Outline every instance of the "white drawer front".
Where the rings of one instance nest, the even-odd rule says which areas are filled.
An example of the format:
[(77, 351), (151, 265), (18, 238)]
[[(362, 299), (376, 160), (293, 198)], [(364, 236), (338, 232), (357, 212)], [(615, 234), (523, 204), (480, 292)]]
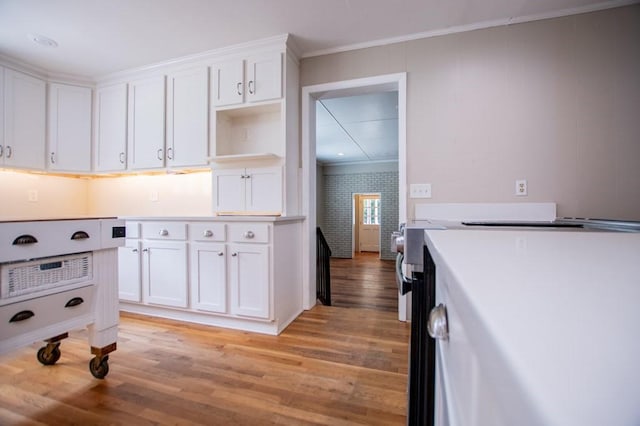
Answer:
[[(0, 307), (0, 340), (6, 339), (23, 334), (29, 333), (48, 326), (88, 314), (92, 311), (94, 286), (87, 286), (69, 291), (54, 294)], [(28, 318), (21, 320), (10, 320), (19, 313)], [(33, 313), (31, 317), (28, 312)]]
[(232, 242), (255, 243), (269, 243), (269, 237), (270, 225), (266, 224), (252, 223), (239, 223), (237, 224), (229, 224), (229, 240)]
[(193, 241), (198, 241), (205, 242), (209, 241), (216, 242), (221, 242), (225, 241), (225, 225), (220, 223), (191, 223), (188, 225), (189, 235), (189, 239)]
[(144, 239), (173, 240), (186, 240), (186, 224), (182, 222), (150, 222), (146, 223), (142, 223), (142, 235)]
[(99, 221), (85, 220), (61, 220), (54, 223), (47, 221), (19, 222), (9, 222), (0, 224), (0, 262), (4, 262), (52, 256), (64, 253), (76, 253), (96, 250), (101, 247), (101, 227)]
[(129, 222), (127, 221), (125, 227), (126, 225), (126, 238), (135, 239), (141, 238), (140, 237), (140, 223), (138, 222)]

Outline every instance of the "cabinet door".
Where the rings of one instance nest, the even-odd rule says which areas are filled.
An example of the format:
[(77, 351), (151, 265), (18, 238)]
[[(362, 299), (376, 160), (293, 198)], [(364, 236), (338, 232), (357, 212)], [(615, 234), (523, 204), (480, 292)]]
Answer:
[(143, 275), (145, 294), (145, 302), (150, 303), (178, 307), (187, 307), (187, 262), (186, 243), (182, 242), (152, 241), (143, 241)]
[(256, 168), (254, 169), (247, 169), (246, 177), (246, 210), (254, 212), (262, 212), (266, 214), (274, 214), (282, 212), (282, 172), (280, 168)]
[(268, 319), (270, 314), (269, 261), (269, 246), (254, 244), (229, 244), (230, 258), (230, 279), (231, 301), (231, 312), (236, 315)]
[(207, 164), (208, 148), (208, 77), (207, 67), (200, 67), (169, 75), (168, 80), (167, 117), (167, 166), (198, 166)]
[(164, 168), (165, 161), (165, 76), (160, 76), (132, 82), (129, 87), (129, 125), (128, 129), (129, 153), (130, 166), (134, 169)]
[(127, 83), (123, 83), (96, 90), (96, 110), (95, 166), (95, 171), (120, 171), (126, 169), (127, 115)]
[(213, 83), (212, 87), (213, 91), (212, 97), (214, 106), (222, 106), (240, 104), (244, 101), (244, 60), (236, 60), (215, 64), (213, 67)]
[(140, 244), (138, 240), (127, 240), (124, 247), (118, 247), (118, 273), (119, 299), (136, 302), (141, 302), (141, 282), (140, 253), (139, 248)]
[(247, 79), (246, 87), (247, 93), (246, 97), (248, 102), (252, 102), (263, 101), (273, 99), (278, 99), (282, 97), (282, 57), (280, 53), (274, 53), (251, 57), (247, 61)]
[(91, 88), (60, 84), (50, 84), (49, 89), (48, 136), (48, 166), (50, 170), (67, 171), (77, 171), (86, 172), (91, 170), (91, 107), (92, 95)]
[(213, 171), (213, 187), (215, 192), (214, 197), (214, 212), (218, 213), (223, 212), (237, 212), (245, 210), (245, 188), (246, 180), (245, 169), (224, 169)]
[(5, 69), (4, 88), (5, 137), (3, 155), (5, 166), (44, 170), (45, 166), (45, 110), (46, 86), (44, 81), (10, 69)]
[(190, 257), (191, 273), (190, 277), (191, 293), (191, 307), (200, 310), (222, 313), (227, 313), (226, 254), (225, 245), (221, 243), (191, 243), (190, 252)]

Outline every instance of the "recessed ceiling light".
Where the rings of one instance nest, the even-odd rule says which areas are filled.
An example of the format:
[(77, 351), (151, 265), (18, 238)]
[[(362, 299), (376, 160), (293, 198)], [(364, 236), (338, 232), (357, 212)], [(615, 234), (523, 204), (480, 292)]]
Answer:
[(344, 156), (344, 153), (340, 152), (336, 154), (339, 156)]
[(54, 48), (58, 46), (58, 43), (54, 40), (48, 37), (42, 35), (30, 33), (28, 35), (27, 33), (27, 38), (33, 41), (33, 42), (43, 46), (48, 47)]

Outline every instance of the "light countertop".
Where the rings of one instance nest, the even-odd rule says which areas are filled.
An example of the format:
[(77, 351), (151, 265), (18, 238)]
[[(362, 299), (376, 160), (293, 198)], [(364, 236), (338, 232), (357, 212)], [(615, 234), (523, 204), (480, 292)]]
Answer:
[(281, 222), (300, 221), (306, 218), (302, 216), (233, 216), (228, 216), (172, 216), (163, 217), (157, 216), (125, 216), (119, 218), (128, 221), (151, 221), (164, 222), (168, 221), (187, 222)]
[[(425, 240), (436, 263), (436, 269), (451, 277), (447, 284), (452, 301), (456, 303), (466, 325), (473, 329), (481, 369), (484, 364), (500, 365), (491, 378), (496, 383), (511, 383), (513, 388), (498, 390), (509, 403), (527, 409), (519, 412), (518, 424), (569, 425), (640, 425), (640, 233), (615, 233), (460, 230), (426, 230)], [(455, 324), (449, 328), (455, 334)]]

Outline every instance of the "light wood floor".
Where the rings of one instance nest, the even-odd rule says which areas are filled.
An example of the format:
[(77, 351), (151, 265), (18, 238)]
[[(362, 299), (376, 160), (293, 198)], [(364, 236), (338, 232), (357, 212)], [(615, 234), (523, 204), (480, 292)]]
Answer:
[(379, 253), (367, 252), (355, 253), (352, 259), (330, 258), (330, 265), (332, 300), (332, 305), (342, 307), (358, 307), (398, 313), (398, 292), (395, 280), (395, 262), (391, 260), (379, 260)]
[(279, 336), (268, 336), (127, 314), (122, 314), (117, 352), (110, 355), (110, 372), (105, 380), (94, 379), (88, 371), (90, 356), (84, 331), (74, 332), (62, 344), (62, 357), (55, 366), (41, 366), (35, 358), (39, 343), (0, 357), (0, 425), (35, 424), (66, 425), (130, 425), (161, 424), (246, 425), (279, 424), (287, 425), (330, 424), (405, 425), (408, 344), (411, 326), (397, 321), (397, 313), (366, 309), (317, 306), (303, 314)]

